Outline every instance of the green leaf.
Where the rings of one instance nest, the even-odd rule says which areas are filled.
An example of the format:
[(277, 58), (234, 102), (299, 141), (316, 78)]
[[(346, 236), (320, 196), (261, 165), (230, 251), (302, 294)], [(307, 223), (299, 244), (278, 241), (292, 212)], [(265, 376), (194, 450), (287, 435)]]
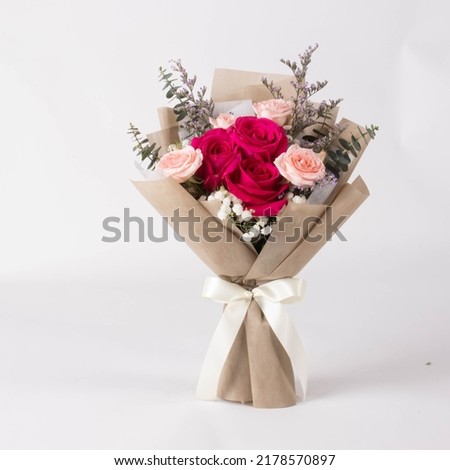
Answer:
[(318, 131), (320, 130), (314, 129), (313, 128), (313, 132), (322, 137), (325, 137), (326, 135), (325, 133)]
[(342, 147), (347, 150), (350, 150), (351, 146), (349, 143), (349, 142), (342, 138), (339, 138), (339, 142)]
[(330, 170), (339, 174), (340, 170), (339, 166), (332, 160), (330, 159), (328, 159), (325, 164), (326, 164), (326, 167), (330, 169)]
[(341, 171), (346, 172), (348, 171), (348, 165), (339, 163), (339, 167)]
[(353, 146), (358, 152), (361, 151), (361, 146), (359, 142), (358, 141), (355, 136), (352, 135), (352, 142)]
[(170, 90), (166, 93), (166, 98), (169, 99), (173, 98), (174, 94), (174, 92), (172, 89)]
[(161, 74), (160, 72), (160, 81), (169, 81), (169, 79), (172, 75), (172, 73), (165, 73), (165, 71), (164, 70)]
[(348, 165), (350, 162), (351, 161), (349, 156), (347, 152), (343, 152), (339, 150), (336, 151), (336, 156), (335, 161), (340, 165)]
[(331, 159), (335, 160), (336, 158), (336, 154), (333, 150), (329, 149), (328, 148), (327, 154)]
[(357, 152), (353, 146), (350, 149), (350, 151), (355, 158), (358, 156)]
[(368, 128), (367, 127), (367, 131), (370, 137), (373, 139), (375, 138), (375, 132), (372, 130), (374, 129)]

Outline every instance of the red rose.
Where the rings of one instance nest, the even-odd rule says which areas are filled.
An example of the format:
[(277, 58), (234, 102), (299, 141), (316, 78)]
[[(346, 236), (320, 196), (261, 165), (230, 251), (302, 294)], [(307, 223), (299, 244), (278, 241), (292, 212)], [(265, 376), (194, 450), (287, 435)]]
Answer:
[(226, 175), (225, 179), (227, 189), (235, 196), (243, 201), (245, 207), (249, 209), (254, 209), (254, 216), (275, 216), (288, 202), (284, 199), (279, 199), (283, 192), (287, 190), (290, 185), (285, 183), (278, 170), (273, 164), (267, 161), (256, 158), (257, 159), (243, 159), (237, 167), (230, 173)]
[(243, 150), (246, 157), (253, 157), (258, 156), (272, 162), (281, 154), (287, 150), (288, 144), (288, 140), (284, 129), (270, 119), (247, 116), (237, 118), (234, 127), (236, 142)]
[(218, 188), (224, 181), (225, 175), (236, 168), (241, 158), (241, 151), (236, 147), (232, 133), (220, 128), (208, 130), (203, 136), (193, 138), (191, 144), (194, 149), (200, 149), (203, 155), (203, 162), (196, 174), (204, 180), (204, 186), (207, 190), (211, 191)]

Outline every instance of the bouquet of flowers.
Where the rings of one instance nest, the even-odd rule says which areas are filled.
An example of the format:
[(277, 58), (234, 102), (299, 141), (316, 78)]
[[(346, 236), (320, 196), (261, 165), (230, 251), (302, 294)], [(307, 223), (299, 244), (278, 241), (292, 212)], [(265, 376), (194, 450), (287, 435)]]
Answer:
[[(276, 75), (221, 69), (215, 71), (210, 99), (205, 86), (196, 89), (196, 77), (190, 77), (179, 61), (172, 61), (170, 70), (160, 68), (160, 79), (167, 97), (175, 106), (158, 109), (162, 130), (145, 136), (132, 124), (129, 130), (145, 180), (133, 182), (137, 188), (161, 215), (168, 218), (175, 230), (217, 276), (206, 280), (203, 295), (224, 305), (224, 311), (214, 334), (200, 374), (197, 396), (203, 399), (222, 399), (251, 403), (256, 407), (281, 407), (294, 405), (297, 400), (295, 380), (299, 380), (297, 392), (305, 397), (307, 381), (305, 355), (300, 339), (282, 304), (301, 300), (305, 282), (295, 277), (369, 195), (361, 177), (348, 185), (348, 180), (367, 145), (379, 128), (375, 126), (360, 126), (346, 119), (336, 122), (339, 100), (314, 101), (310, 98), (326, 86), (327, 81), (307, 82), (306, 75), (316, 44), (299, 56), (299, 61), (281, 60), (291, 71), (291, 75)], [(149, 178), (152, 169), (157, 176)]]

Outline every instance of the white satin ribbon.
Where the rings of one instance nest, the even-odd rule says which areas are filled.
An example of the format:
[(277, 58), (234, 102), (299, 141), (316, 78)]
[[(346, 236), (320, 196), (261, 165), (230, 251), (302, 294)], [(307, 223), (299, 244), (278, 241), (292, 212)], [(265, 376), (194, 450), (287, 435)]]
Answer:
[(220, 376), (226, 360), (234, 341), (243, 322), (252, 299), (256, 300), (272, 329), (290, 358), (294, 372), (299, 382), (303, 392), (303, 399), (306, 395), (307, 379), (306, 357), (302, 343), (293, 323), (282, 307), (282, 303), (292, 303), (302, 300), (304, 295), (305, 281), (294, 278), (286, 278), (272, 281), (250, 290), (217, 277), (208, 277), (205, 282), (202, 296), (227, 305), (211, 340), (201, 371), (196, 394), (197, 398), (205, 400), (217, 400), (217, 392)]

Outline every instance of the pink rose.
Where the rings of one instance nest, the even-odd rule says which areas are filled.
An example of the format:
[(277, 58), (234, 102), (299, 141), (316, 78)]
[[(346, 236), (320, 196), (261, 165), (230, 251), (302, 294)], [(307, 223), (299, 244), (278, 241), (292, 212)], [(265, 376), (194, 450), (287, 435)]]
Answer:
[(253, 108), (258, 118), (266, 118), (271, 120), (281, 126), (284, 126), (290, 123), (293, 109), (293, 102), (280, 99), (272, 99), (265, 101), (259, 102), (254, 104)]
[(310, 149), (301, 148), (299, 145), (295, 144), (289, 147), (286, 152), (280, 155), (274, 162), (279, 171), (288, 181), (297, 186), (312, 186), (314, 182), (324, 177), (325, 175), (325, 167), (318, 154)]
[(288, 140), (284, 129), (271, 120), (263, 118), (258, 118), (253, 116), (237, 117), (233, 130), (236, 143), (243, 151), (246, 158), (261, 158), (271, 162), (279, 155), (287, 150), (288, 144)]
[(256, 158), (252, 159), (248, 158), (241, 161), (239, 165), (233, 171), (226, 175), (225, 180), (227, 189), (235, 196), (243, 201), (244, 205), (247, 209), (254, 209), (254, 216), (275, 216), (287, 203), (287, 199), (280, 199), (283, 193), (288, 189), (289, 185), (285, 183), (276, 167), (270, 162)]
[(219, 114), (216, 119), (214, 119), (210, 118), (209, 120), (213, 128), (218, 128), (227, 129), (235, 124), (236, 116), (230, 113), (225, 113), (227, 114)]
[(203, 160), (203, 156), (201, 151), (190, 146), (177, 150), (169, 152), (162, 156), (157, 165), (157, 168), (163, 171), (166, 176), (170, 176), (180, 183), (187, 181), (197, 170), (201, 165)]

